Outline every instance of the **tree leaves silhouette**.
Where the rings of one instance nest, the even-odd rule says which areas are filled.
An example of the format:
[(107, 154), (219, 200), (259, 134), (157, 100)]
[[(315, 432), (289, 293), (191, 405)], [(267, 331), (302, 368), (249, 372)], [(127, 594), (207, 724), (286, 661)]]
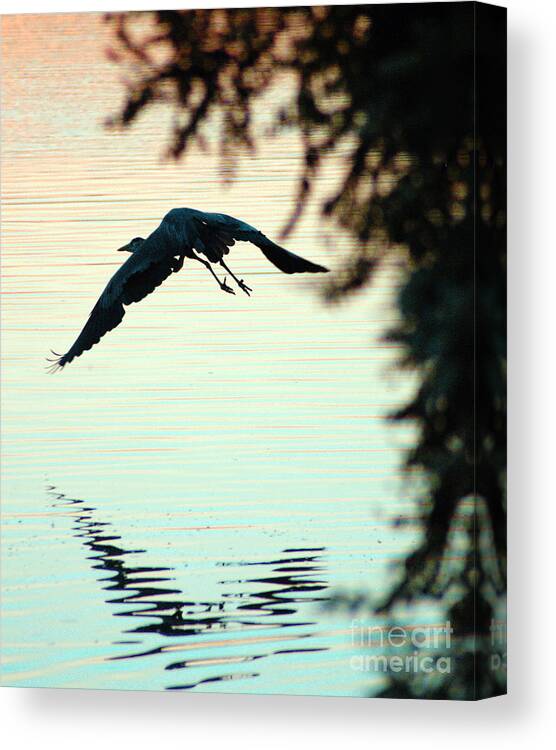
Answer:
[[(348, 172), (339, 188), (321, 207), (323, 216), (359, 240), (343, 268), (325, 289), (328, 301), (340, 300), (367, 288), (385, 256), (403, 251), (405, 272), (397, 297), (401, 323), (385, 336), (403, 346), (403, 365), (418, 372), (419, 387), (413, 399), (392, 418), (416, 423), (419, 435), (406, 461), (426, 476), (428, 488), (422, 503), (423, 540), (407, 558), (397, 584), (378, 609), (392, 614), (398, 605), (430, 598), (445, 602), (459, 644), (458, 669), (432, 686), (408, 675), (391, 675), (387, 695), (469, 698), (487, 697), (504, 691), (505, 671), (492, 668), (493, 626), (503, 609), (506, 569), (506, 515), (505, 492), (506, 450), (506, 187), (505, 10), (473, 3), (428, 4), (230, 9), (109, 14), (115, 41), (112, 57), (133, 68), (124, 106), (109, 124), (127, 126), (151, 105), (162, 101), (174, 109), (175, 125), (169, 136), (169, 154), (178, 159), (195, 139), (202, 143), (202, 124), (213, 111), (221, 112), (219, 139), (221, 157), (230, 165), (256, 143), (252, 114), (262, 94), (283, 75), (288, 77), (293, 95), (276, 116), (275, 129), (296, 128), (303, 138), (304, 166), (284, 235), (289, 234), (302, 213), (328, 155), (341, 143), (352, 143)], [(465, 540), (462, 553), (454, 554), (452, 537), (456, 526)]]

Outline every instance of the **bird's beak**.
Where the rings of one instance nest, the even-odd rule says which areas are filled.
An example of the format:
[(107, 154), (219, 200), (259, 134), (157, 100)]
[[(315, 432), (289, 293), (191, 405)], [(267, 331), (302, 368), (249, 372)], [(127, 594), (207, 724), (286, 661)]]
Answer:
[(127, 243), (127, 244), (117, 249), (118, 252), (130, 252), (130, 244), (132, 243)]

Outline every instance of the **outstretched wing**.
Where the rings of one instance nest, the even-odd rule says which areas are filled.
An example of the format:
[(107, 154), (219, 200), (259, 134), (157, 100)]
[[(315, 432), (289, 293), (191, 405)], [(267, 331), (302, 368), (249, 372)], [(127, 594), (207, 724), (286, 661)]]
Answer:
[(323, 266), (316, 264), (289, 251), (273, 242), (260, 232), (258, 232), (258, 236), (249, 240), (258, 247), (267, 259), (283, 272), (288, 274), (299, 273), (326, 273), (329, 269)]
[(142, 247), (127, 259), (109, 282), (93, 309), (81, 333), (66, 354), (56, 356), (51, 369), (55, 371), (63, 367), (99, 342), (102, 337), (120, 324), (125, 314), (124, 306), (141, 300), (155, 290), (174, 271), (174, 262), (173, 255), (160, 252), (160, 243), (150, 243), (156, 232), (144, 242)]
[(245, 222), (224, 214), (215, 214), (205, 213), (202, 217), (206, 224), (216, 235), (219, 241), (228, 245), (232, 244), (236, 240), (251, 242), (261, 250), (267, 259), (283, 272), (288, 274), (299, 273), (324, 273), (330, 270), (323, 266), (316, 264), (297, 255), (274, 243), (259, 230)]

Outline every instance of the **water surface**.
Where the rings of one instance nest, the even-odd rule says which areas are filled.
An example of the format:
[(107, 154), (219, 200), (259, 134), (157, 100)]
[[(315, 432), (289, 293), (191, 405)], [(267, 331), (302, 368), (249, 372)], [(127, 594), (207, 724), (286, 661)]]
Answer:
[[(122, 101), (120, 71), (103, 56), (109, 39), (98, 14), (3, 17), (2, 22), (2, 598), (3, 682), (8, 685), (363, 695), (380, 687), (381, 675), (360, 675), (352, 667), (351, 615), (323, 613), (323, 605), (336, 590), (363, 588), (378, 596), (391, 582), (390, 566), (417, 537), (414, 524), (395, 528), (391, 521), (416, 514), (399, 469), (408, 432), (389, 425), (385, 415), (403, 399), (404, 383), (394, 364), (398, 352), (379, 338), (394, 316), (395, 266), (386, 267), (371, 292), (341, 307), (326, 307), (319, 296), (321, 279), (283, 276), (251, 246), (237, 244), (230, 263), (254, 290), (252, 298), (222, 294), (204, 268), (188, 265), (139, 305), (129, 308), (124, 323), (57, 376), (48, 376), (42, 367), (49, 348), (64, 352), (74, 340), (105, 283), (122, 259), (113, 251), (134, 236), (149, 234), (170, 207), (185, 205), (237, 215), (275, 237), (287, 219), (302, 163), (300, 145), (293, 134), (259, 142), (257, 154), (243, 160), (232, 188), (222, 185), (216, 155), (194, 151), (178, 165), (160, 160), (169, 117), (163, 109), (151, 110), (129, 133), (108, 132), (101, 123)], [(324, 232), (316, 199), (287, 243), (292, 250), (336, 269), (350, 242)], [(330, 193), (345, 169), (347, 152), (335, 154), (320, 183), (320, 195)], [(258, 113), (262, 131), (272, 107)]]

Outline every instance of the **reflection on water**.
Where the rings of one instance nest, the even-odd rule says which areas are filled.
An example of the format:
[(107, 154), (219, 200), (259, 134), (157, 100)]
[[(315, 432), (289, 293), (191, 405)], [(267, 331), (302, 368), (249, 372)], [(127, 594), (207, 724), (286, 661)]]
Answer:
[[(105, 603), (117, 608), (111, 612), (116, 617), (137, 618), (143, 623), (123, 631), (125, 638), (114, 641), (115, 645), (143, 646), (145, 641), (126, 637), (135, 634), (155, 634), (173, 639), (232, 631), (248, 632), (247, 641), (251, 638), (260, 648), (257, 653), (245, 655), (216, 656), (212, 658), (171, 660), (163, 668), (167, 670), (189, 670), (187, 675), (193, 677), (196, 668), (219, 664), (245, 664), (273, 655), (326, 651), (326, 647), (298, 645), (289, 648), (277, 646), (282, 639), (279, 635), (260, 638), (255, 631), (269, 628), (268, 617), (272, 628), (286, 628), (316, 625), (301, 619), (301, 611), (311, 603), (327, 601), (328, 596), (316, 594), (327, 589), (323, 559), (324, 547), (283, 549), (281, 557), (264, 562), (241, 562), (238, 566), (268, 571), (261, 577), (249, 577), (232, 581), (223, 580), (222, 584), (237, 584), (238, 589), (235, 593), (223, 592), (219, 601), (196, 601), (186, 598), (182, 590), (167, 584), (173, 580), (171, 567), (140, 566), (126, 563), (126, 558), (148, 553), (146, 549), (125, 549), (121, 535), (116, 534), (111, 523), (99, 519), (97, 509), (79, 499), (69, 498), (51, 486), (46, 490), (54, 499), (53, 508), (71, 509), (73, 536), (79, 539), (90, 553), (87, 557), (93, 569), (108, 574), (97, 578), (104, 591), (124, 594), (107, 598)], [(168, 684), (167, 689), (189, 689), (199, 684), (259, 677), (258, 673), (242, 671), (217, 675), (180, 685)], [(173, 657), (179, 646), (174, 642), (145, 650), (141, 649), (108, 658), (113, 661), (163, 654)], [(245, 584), (262, 584), (261, 590), (246, 593), (242, 589)], [(305, 641), (313, 636), (311, 631), (296, 634), (295, 639)], [(232, 567), (230, 563), (224, 561), (218, 564), (223, 568)], [(267, 640), (275, 644), (272, 648), (264, 647)]]
[[(203, 269), (188, 264), (139, 305), (130, 308), (124, 323), (58, 377), (48, 377), (42, 368), (49, 349), (70, 346), (103, 287), (123, 259), (114, 250), (137, 235), (148, 235), (170, 208), (182, 205), (239, 216), (275, 239), (289, 217), (298, 177), (305, 167), (300, 142), (292, 131), (268, 140), (264, 135), (281, 92), (272, 92), (253, 115), (253, 128), (261, 134), (255, 153), (241, 161), (230, 190), (219, 182), (217, 150), (193, 150), (183, 163), (161, 162), (164, 106), (145, 114), (127, 134), (105, 131), (101, 122), (118, 107), (123, 91), (117, 68), (106, 59), (107, 31), (98, 13), (2, 16), (1, 290), (1, 524), (3, 680), (4, 685), (158, 690), (196, 686), (198, 690), (335, 695), (367, 695), (372, 678), (352, 670), (351, 614), (323, 614), (320, 604), (333, 590), (369, 588), (378, 596), (389, 587), (393, 561), (403, 556), (418, 535), (415, 507), (399, 474), (402, 450), (411, 444), (411, 427), (393, 428), (385, 416), (406, 400), (407, 375), (393, 366), (399, 352), (380, 337), (397, 317), (391, 302), (397, 271), (393, 261), (385, 267), (370, 293), (335, 308), (321, 303), (318, 279), (280, 274), (255, 248), (239, 242), (233, 249), (236, 267), (256, 291), (251, 297), (221, 294)], [(351, 145), (346, 142), (323, 169), (315, 196), (288, 242), (289, 249), (335, 270), (354, 240), (337, 235), (326, 237), (318, 206), (344, 176)], [(54, 491), (45, 499), (45, 482), (65, 492)]]

